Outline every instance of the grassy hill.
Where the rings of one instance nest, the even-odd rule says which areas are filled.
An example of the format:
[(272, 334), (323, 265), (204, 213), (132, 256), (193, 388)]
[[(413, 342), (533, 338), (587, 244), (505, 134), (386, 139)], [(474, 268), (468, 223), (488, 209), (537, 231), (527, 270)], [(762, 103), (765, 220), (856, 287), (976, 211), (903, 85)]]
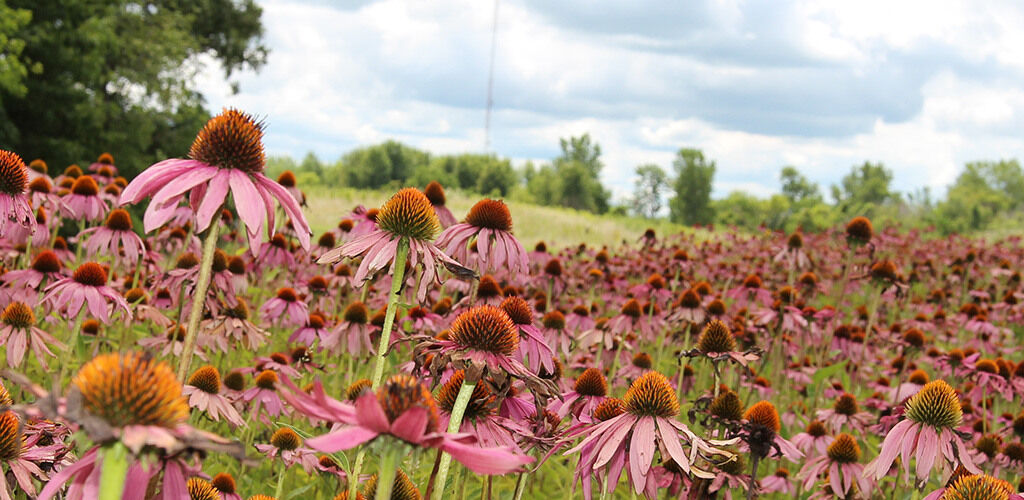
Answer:
[[(649, 220), (641, 218), (594, 214), (565, 208), (541, 206), (515, 201), (506, 200), (514, 221), (513, 231), (527, 249), (531, 249), (537, 241), (543, 241), (550, 246), (561, 247), (585, 242), (591, 245), (618, 245), (624, 241), (635, 242), (647, 228), (652, 228), (659, 234), (667, 234), (687, 230), (683, 226), (663, 220)], [(334, 226), (357, 205), (361, 204), (367, 207), (378, 207), (392, 195), (391, 191), (358, 190), (349, 188), (332, 188), (316, 187), (306, 190), (308, 207), (306, 213), (315, 234), (319, 234)], [(460, 221), (476, 201), (483, 198), (479, 195), (447, 191), (447, 206)]]

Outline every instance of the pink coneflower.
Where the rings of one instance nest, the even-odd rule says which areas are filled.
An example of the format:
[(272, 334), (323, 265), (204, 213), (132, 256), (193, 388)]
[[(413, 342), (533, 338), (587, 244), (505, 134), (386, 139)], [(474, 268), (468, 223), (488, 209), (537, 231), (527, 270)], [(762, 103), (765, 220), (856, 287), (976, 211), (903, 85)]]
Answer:
[(780, 467), (771, 475), (761, 479), (759, 492), (764, 493), (779, 493), (792, 496), (796, 492), (796, 488), (790, 478), (788, 469)]
[(514, 471), (533, 461), (532, 457), (522, 455), (503, 448), (482, 448), (475, 445), (476, 438), (466, 434), (439, 434), (439, 415), (436, 403), (428, 390), (414, 377), (407, 375), (395, 375), (386, 381), (376, 393), (367, 391), (357, 398), (354, 404), (339, 401), (325, 395), (321, 383), (315, 382), (309, 393), (300, 390), (286, 380), (289, 390), (283, 391), (284, 398), (300, 413), (325, 421), (340, 424), (333, 432), (307, 440), (309, 447), (328, 453), (353, 448), (383, 436), (390, 436), (415, 446), (439, 449), (447, 453), (477, 474), (502, 474)]
[[(729, 454), (715, 447), (735, 443), (736, 439), (728, 441), (706, 441), (692, 433), (685, 424), (674, 419), (679, 411), (679, 404), (674, 391), (666, 378), (658, 372), (650, 371), (632, 383), (623, 400), (625, 412), (586, 429), (586, 437), (575, 447), (565, 452), (565, 455), (582, 452), (577, 467), (577, 477), (588, 478), (594, 475), (605, 478), (609, 487), (613, 489), (618, 482), (621, 472), (625, 467), (635, 492), (653, 499), (657, 486), (651, 471), (656, 449), (661, 451), (663, 459), (671, 458), (684, 472), (698, 477), (713, 478), (714, 474), (701, 470), (694, 465), (697, 456), (724, 455)], [(688, 444), (691, 450), (686, 452), (680, 442)], [(584, 493), (590, 489), (584, 483)]]
[(905, 418), (889, 431), (883, 441), (878, 457), (865, 467), (865, 474), (877, 480), (887, 475), (894, 460), (899, 454), (906, 477), (911, 477), (910, 464), (912, 458), (917, 457), (915, 478), (920, 485), (927, 480), (934, 466), (948, 472), (960, 465), (973, 473), (981, 473), (972, 461), (967, 447), (957, 433), (956, 428), (962, 423), (962, 411), (959, 399), (951, 386), (941, 379), (928, 383), (905, 403)]
[(370, 335), (379, 329), (370, 322), (369, 311), (362, 302), (357, 301), (348, 305), (343, 313), (341, 321), (322, 338), (321, 345), (327, 351), (339, 355), (344, 347), (350, 356), (358, 357), (375, 352)]
[(52, 310), (61, 311), (66, 318), (75, 318), (83, 307), (87, 307), (90, 314), (106, 324), (110, 322), (111, 310), (121, 309), (124, 313), (125, 319), (130, 320), (132, 315), (127, 303), (122, 296), (106, 285), (107, 281), (107, 270), (102, 266), (94, 262), (87, 262), (78, 267), (70, 278), (64, 278), (48, 286), (45, 290), (46, 294), (41, 301), (49, 305)]
[(13, 223), (28, 228), (32, 227), (34, 220), (34, 215), (26, 193), (28, 185), (28, 171), (23, 160), (17, 154), (4, 150), (0, 150), (0, 218), (3, 222), (0, 226), (0, 237), (4, 236), (6, 230), (10, 227), (7, 223)]
[(288, 242), (284, 235), (277, 233), (269, 241), (262, 244), (254, 260), (255, 267), (259, 270), (279, 268), (292, 269), (295, 267), (295, 259), (290, 251)]
[(804, 432), (799, 433), (793, 436), (791, 440), (794, 445), (808, 456), (813, 456), (825, 454), (828, 446), (831, 442), (831, 437), (827, 435), (827, 430), (824, 423), (819, 420), (812, 420), (807, 426)]
[(241, 496), (237, 493), (236, 483), (233, 477), (224, 471), (213, 476), (210, 482), (213, 487), (219, 492), (221, 500), (243, 500)]
[(832, 408), (818, 411), (817, 418), (824, 422), (834, 434), (841, 431), (844, 425), (857, 432), (863, 432), (871, 422), (874, 419), (870, 413), (860, 411), (856, 397), (848, 393), (844, 393), (836, 399)]
[(417, 292), (417, 300), (424, 301), (430, 283), (440, 283), (438, 268), (444, 265), (459, 265), (432, 242), (440, 227), (437, 217), (424, 194), (416, 188), (403, 188), (385, 203), (376, 218), (377, 223), (373, 230), (331, 251), (327, 252), (316, 261), (321, 264), (332, 264), (346, 257), (363, 256), (353, 280), (362, 283), (379, 270), (390, 264), (389, 274), (393, 274), (400, 243), (404, 241), (408, 244), (407, 258), (410, 266), (416, 269), (422, 262), (423, 272)]
[(593, 413), (597, 406), (607, 399), (608, 387), (607, 381), (601, 372), (594, 368), (588, 368), (577, 378), (571, 391), (562, 394), (560, 398), (550, 404), (549, 409), (562, 418), (572, 413), (574, 419), (587, 424), (593, 423)]
[(439, 236), (437, 244), (459, 261), (467, 263), (471, 261), (470, 242), (476, 242), (476, 251), (477, 269), (482, 272), (505, 270), (512, 275), (529, 272), (527, 254), (523, 246), (512, 234), (512, 219), (508, 208), (503, 201), (485, 199), (476, 203), (471, 209), (464, 222), (450, 227)]
[[(36, 492), (33, 476), (44, 483), (49, 479), (49, 475), (42, 467), (51, 472), (55, 465), (62, 466), (63, 459), (59, 458), (66, 446), (62, 443), (57, 442), (42, 446), (40, 442), (44, 436), (39, 433), (26, 433), (20, 418), (14, 411), (8, 410), (0, 413), (0, 463), (5, 464), (16, 482), (17, 487), (26, 494), (28, 498), (35, 498)], [(7, 500), (14, 498), (5, 474), (0, 476), (0, 498)]]
[[(148, 350), (159, 352), (161, 356), (169, 356), (180, 357), (184, 351), (185, 347), (185, 339), (186, 335), (185, 328), (179, 324), (173, 324), (162, 334), (158, 334), (137, 340), (138, 345)], [(201, 338), (193, 347), (193, 354), (197, 356), (204, 361), (208, 360), (203, 344), (205, 344), (205, 338)]]
[(63, 278), (61, 271), (62, 264), (56, 253), (50, 250), (44, 250), (37, 255), (29, 268), (8, 271), (7, 273), (0, 275), (0, 280), (12, 287), (22, 287), (36, 290), (45, 280), (51, 284)]
[(456, 219), (449, 209), (445, 206), (446, 202), (446, 198), (444, 190), (440, 183), (436, 181), (432, 181), (426, 185), (423, 191), (425, 195), (430, 202), (438, 218), (442, 228), (445, 229), (457, 223)]
[(513, 296), (505, 299), (500, 306), (506, 313), (516, 326), (520, 335), (519, 348), (517, 352), (520, 358), (525, 362), (537, 373), (542, 369), (550, 372), (554, 370), (553, 361), (554, 353), (539, 330), (534, 324), (533, 308), (522, 297)]
[(705, 327), (698, 339), (696, 348), (685, 355), (692, 357), (705, 357), (715, 364), (721, 361), (729, 361), (744, 366), (753, 361), (760, 359), (760, 355), (755, 350), (743, 352), (736, 351), (736, 341), (729, 327), (722, 320), (712, 319)]
[(325, 321), (322, 315), (315, 313), (310, 313), (305, 324), (294, 331), (292, 335), (288, 338), (289, 343), (301, 343), (311, 347), (316, 342), (328, 335), (328, 331), (325, 327)]
[(827, 473), (830, 486), (834, 495), (841, 499), (852, 498), (858, 498), (873, 491), (874, 481), (864, 474), (864, 466), (859, 463), (861, 456), (861, 450), (855, 438), (846, 433), (841, 433), (829, 445), (825, 454), (817, 456), (806, 463), (798, 474), (798, 478), (804, 479), (803, 488), (809, 490), (822, 474)]
[(222, 345), (222, 351), (227, 351), (226, 340), (235, 340), (248, 350), (255, 350), (264, 345), (270, 337), (270, 333), (249, 321), (249, 308), (244, 300), (239, 299), (236, 305), (222, 311), (222, 315), (203, 322), (203, 328), (214, 341)]
[[(495, 395), (483, 384), (476, 384), (470, 397), (470, 403), (466, 406), (458, 432), (473, 435), (478, 439), (478, 445), (485, 448), (494, 447), (504, 447), (511, 450), (522, 451), (516, 441), (518, 437), (531, 434), (530, 429), (521, 423), (497, 415), (497, 403)], [(449, 379), (438, 389), (436, 401), (440, 410), (439, 428), (447, 428), (459, 393), (465, 379), (465, 371), (459, 370), (452, 373)]]
[(55, 357), (49, 346), (53, 346), (61, 350), (66, 349), (65, 345), (57, 340), (50, 334), (36, 326), (36, 318), (31, 308), (23, 302), (11, 302), (4, 309), (0, 319), (0, 344), (5, 345), (7, 349), (7, 357), (8, 365), (12, 368), (20, 366), (29, 347), (44, 370), (48, 370), (46, 357)]
[(698, 293), (692, 289), (688, 289), (681, 293), (678, 299), (673, 305), (673, 309), (668, 318), (673, 321), (691, 323), (697, 325), (703, 324), (707, 315), (702, 303), (702, 301)]
[(82, 175), (75, 180), (68, 194), (62, 197), (62, 201), (65, 208), (64, 216), (77, 220), (88, 221), (94, 221), (102, 219), (106, 214), (109, 207), (100, 195), (99, 187), (94, 178), (88, 175)]
[(787, 269), (794, 270), (804, 269), (810, 267), (811, 262), (803, 248), (804, 244), (804, 239), (801, 233), (798, 231), (793, 233), (788, 237), (786, 246), (773, 257), (773, 261), (783, 263)]
[(802, 452), (780, 434), (781, 426), (781, 421), (777, 411), (772, 403), (768, 401), (759, 401), (745, 411), (743, 418), (746, 422), (744, 427), (743, 440), (753, 455), (760, 458), (764, 458), (769, 456), (785, 458), (793, 463), (804, 456)]
[(410, 308), (406, 315), (402, 320), (403, 324), (411, 327), (412, 331), (424, 331), (437, 332), (442, 326), (444, 319), (441, 315), (435, 313), (427, 308), (419, 306), (415, 306)]
[(30, 199), (30, 206), (35, 207), (45, 207), (50, 211), (57, 213), (61, 210), (66, 209), (60, 196), (55, 193), (52, 182), (46, 176), (39, 176), (29, 182), (27, 187)]
[(222, 417), (235, 427), (246, 425), (244, 420), (228, 399), (222, 395), (222, 386), (219, 371), (211, 365), (206, 365), (196, 370), (190, 377), (182, 392), (183, 396), (187, 397), (189, 406), (207, 413), (212, 420), (217, 421)]
[[(256, 415), (258, 415), (265, 424), (269, 423), (267, 416), (276, 417), (283, 414), (290, 413), (288, 409), (282, 402), (277, 390), (279, 379), (277, 373), (272, 370), (264, 370), (255, 377), (255, 386), (247, 390), (242, 395), (242, 400), (253, 404), (251, 411)], [(260, 412), (261, 406), (265, 411), (265, 415)]]
[(200, 233), (206, 230), (225, 204), (230, 192), (240, 219), (245, 226), (251, 248), (259, 248), (260, 235), (265, 223), (269, 233), (275, 226), (274, 198), (278, 202), (295, 227), (300, 244), (305, 250), (309, 248), (311, 231), (298, 203), (287, 190), (264, 175), (265, 155), (262, 143), (263, 125), (251, 116), (234, 109), (227, 109), (206, 123), (191, 146), (188, 159), (169, 159), (152, 165), (133, 180), (121, 193), (120, 204), (137, 203), (148, 197), (153, 197), (144, 215), (144, 230), (149, 232), (167, 223), (172, 218), (175, 209), (187, 194), (195, 213), (195, 232)]
[(115, 262), (123, 261), (131, 265), (137, 264), (140, 258), (145, 252), (145, 247), (142, 240), (133, 230), (131, 217), (128, 212), (122, 209), (115, 209), (110, 212), (104, 225), (87, 229), (79, 234), (80, 243), (83, 237), (89, 236), (83, 246), (90, 255), (111, 255)]
[(279, 289), (274, 297), (266, 301), (260, 309), (260, 315), (262, 320), (276, 325), (287, 326), (298, 326), (304, 324), (308, 318), (308, 309), (305, 303), (299, 299), (297, 292), (293, 288), (284, 287)]
[(763, 283), (760, 277), (754, 273), (746, 277), (738, 286), (726, 291), (725, 296), (734, 300), (737, 307), (745, 307), (752, 302), (760, 305), (766, 307), (772, 303), (771, 291), (763, 287)]
[(318, 460), (315, 452), (311, 449), (302, 446), (302, 439), (291, 428), (283, 427), (273, 433), (270, 440), (270, 444), (256, 444), (255, 448), (266, 457), (271, 459), (279, 457), (287, 468), (298, 463), (307, 474), (311, 473), (317, 468)]

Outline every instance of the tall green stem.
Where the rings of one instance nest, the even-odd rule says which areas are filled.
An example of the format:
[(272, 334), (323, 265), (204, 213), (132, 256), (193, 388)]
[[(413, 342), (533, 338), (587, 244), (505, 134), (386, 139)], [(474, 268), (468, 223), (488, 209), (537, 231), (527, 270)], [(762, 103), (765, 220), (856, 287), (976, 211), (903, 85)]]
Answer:
[(195, 286), (193, 297), (192, 308), (190, 312), (183, 349), (177, 372), (178, 379), (182, 381), (186, 380), (194, 350), (200, 322), (211, 278), (214, 255), (217, 245), (219, 226), (219, 220), (215, 219), (207, 230), (203, 246), (198, 279)]
[(76, 353), (77, 349), (78, 340), (87, 309), (84, 304), (79, 311), (72, 328), (66, 349), (62, 355), (58, 379), (61, 384), (63, 381), (63, 377), (71, 361), (72, 356)]
[(395, 317), (405, 273), (405, 267), (409, 251), (409, 242), (406, 237), (402, 237), (398, 244), (394, 262), (394, 270), (392, 278), (391, 288), (386, 309), (385, 318), (377, 351), (372, 380), (372, 390), (378, 389), (382, 380), (385, 358), (388, 350)]
[(114, 444), (103, 448), (101, 457), (103, 462), (98, 495), (98, 500), (121, 500), (125, 485), (125, 481), (129, 467), (127, 447), (119, 442), (115, 442)]
[[(448, 433), (457, 433), (460, 429), (464, 414), (472, 395), (476, 382), (471, 382), (464, 380), (453, 406), (447, 430)], [(441, 456), (435, 487), (432, 493), (432, 500), (441, 500), (445, 489), (445, 484), (450, 467), (452, 458), (449, 454), (446, 453)]]
[(395, 480), (397, 463), (398, 461), (400, 446), (388, 446), (383, 454), (378, 471), (378, 478), (375, 496), (375, 500), (390, 500), (392, 496), (392, 492)]

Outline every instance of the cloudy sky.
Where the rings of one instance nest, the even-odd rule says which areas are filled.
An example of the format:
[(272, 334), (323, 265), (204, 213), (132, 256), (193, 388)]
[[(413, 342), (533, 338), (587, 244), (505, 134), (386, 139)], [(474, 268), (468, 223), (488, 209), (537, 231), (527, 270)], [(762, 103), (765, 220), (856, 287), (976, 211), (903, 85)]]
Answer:
[[(968, 160), (1024, 157), (1024, 7), (1018, 1), (860, 0), (856, 2), (705, 0), (676, 1), (501, 0), (498, 13), (491, 151), (517, 161), (548, 160), (558, 154), (558, 138), (588, 132), (603, 146), (603, 180), (620, 198), (631, 190), (634, 166), (651, 161), (669, 169), (675, 150), (697, 146), (717, 162), (716, 197), (738, 188), (758, 195), (777, 191), (779, 167), (790, 163), (824, 186), (838, 181), (856, 162), (881, 161), (894, 170), (896, 187), (905, 191), (927, 186), (941, 194)], [(212, 109), (233, 105), (266, 117), (269, 127), (266, 143), (270, 153), (300, 157), (310, 150), (328, 161), (353, 148), (394, 138), (437, 153), (482, 151), (493, 7), (491, 0), (400, 1), (261, 0), (270, 58), (261, 72), (236, 75), (241, 91), (233, 96), (218, 67), (208, 67), (198, 82)]]

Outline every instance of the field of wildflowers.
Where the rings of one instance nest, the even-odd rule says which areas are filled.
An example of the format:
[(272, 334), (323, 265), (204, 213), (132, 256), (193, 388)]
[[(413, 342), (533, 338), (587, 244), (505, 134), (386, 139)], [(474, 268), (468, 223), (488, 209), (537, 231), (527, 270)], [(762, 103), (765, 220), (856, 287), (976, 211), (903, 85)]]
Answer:
[(516, 213), (500, 200), (480, 199), (464, 214), (452, 212), (438, 183), (401, 189), (376, 209), (358, 206), (334, 215), (336, 227), (315, 235), (306, 219), (305, 196), (288, 172), (275, 181), (265, 176), (262, 125), (243, 112), (227, 109), (200, 129), (186, 159), (167, 159), (128, 182), (107, 153), (85, 169), (70, 167), (54, 176), (40, 159), (27, 165), (14, 152), (0, 151), (1, 338), (6, 348), (0, 400), (0, 499), (305, 499), (620, 498), (1011, 499), (1024, 484), (1024, 362), (1019, 347), (1024, 328), (1020, 267), (1024, 249), (1019, 238), (984, 241), (957, 236), (940, 239), (875, 227), (863, 216), (821, 234), (660, 233), (652, 229), (626, 245), (575, 244), (557, 247), (517, 238)]

